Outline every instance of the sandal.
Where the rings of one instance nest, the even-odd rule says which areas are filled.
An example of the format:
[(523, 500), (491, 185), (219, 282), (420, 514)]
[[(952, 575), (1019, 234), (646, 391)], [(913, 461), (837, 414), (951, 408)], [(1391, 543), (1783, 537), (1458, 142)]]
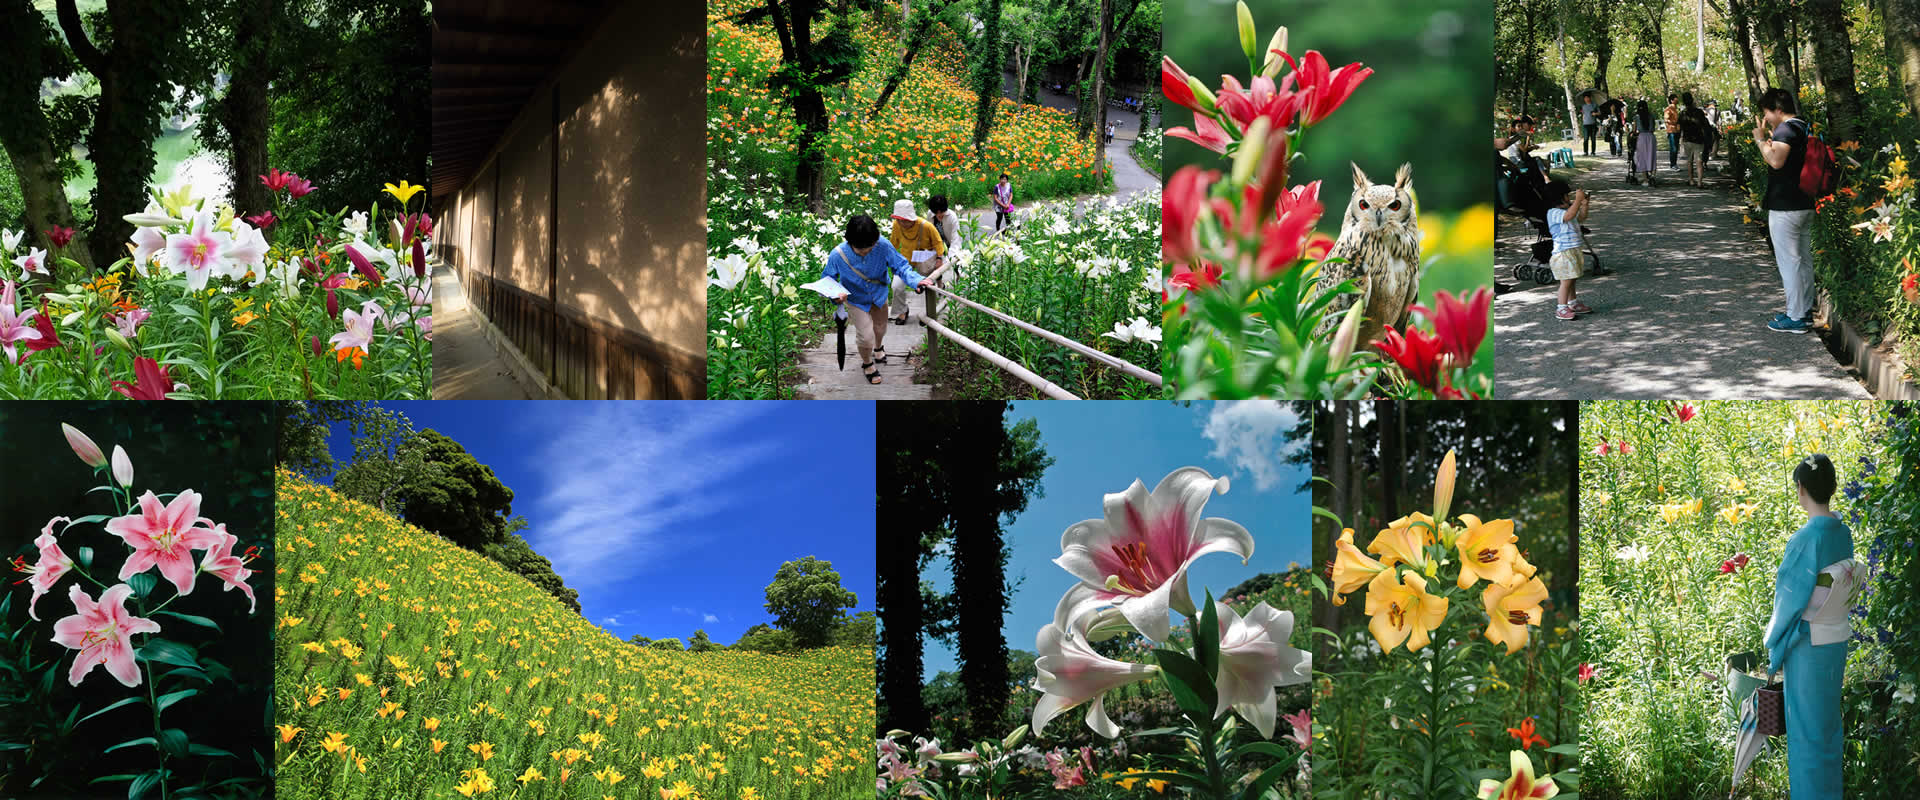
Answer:
[(898, 317), (893, 318), (894, 325), (903, 326), (907, 324), (908, 320), (908, 314), (903, 314)]
[(884, 365), (888, 363), (888, 355), (883, 348), (875, 348), (874, 363)]
[(879, 372), (872, 362), (870, 362), (862, 365), (862, 371), (870, 385), (877, 385), (882, 383), (882, 378)]

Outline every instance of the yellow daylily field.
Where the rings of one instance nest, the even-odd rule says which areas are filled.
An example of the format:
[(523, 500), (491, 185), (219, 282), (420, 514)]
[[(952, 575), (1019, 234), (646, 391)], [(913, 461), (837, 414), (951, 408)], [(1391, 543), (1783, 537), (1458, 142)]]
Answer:
[(289, 473), (278, 476), (276, 597), (276, 764), (281, 798), (613, 798), (810, 800), (848, 797), (870, 789), (874, 685), (872, 649), (837, 647), (788, 656), (741, 652), (672, 652), (634, 647), (586, 621), (523, 579), (472, 552)]

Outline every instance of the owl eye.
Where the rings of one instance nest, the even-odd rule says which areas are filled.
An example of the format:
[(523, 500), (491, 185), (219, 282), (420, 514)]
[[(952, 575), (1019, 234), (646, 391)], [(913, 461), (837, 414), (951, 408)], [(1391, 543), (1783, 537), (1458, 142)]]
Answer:
[(1390, 204), (1389, 209), (1394, 211), (1398, 211), (1401, 207), (1401, 201), (1395, 200)]
[(1362, 199), (1359, 203), (1359, 208), (1363, 210), (1367, 210), (1371, 207), (1368, 202)]

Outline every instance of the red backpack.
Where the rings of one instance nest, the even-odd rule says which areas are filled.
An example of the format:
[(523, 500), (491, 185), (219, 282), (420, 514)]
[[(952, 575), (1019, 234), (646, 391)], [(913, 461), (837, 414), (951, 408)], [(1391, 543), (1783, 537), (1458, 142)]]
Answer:
[(1811, 199), (1817, 200), (1831, 194), (1838, 188), (1839, 172), (1832, 150), (1819, 138), (1814, 136), (1808, 131), (1802, 168), (1799, 178), (1799, 188)]

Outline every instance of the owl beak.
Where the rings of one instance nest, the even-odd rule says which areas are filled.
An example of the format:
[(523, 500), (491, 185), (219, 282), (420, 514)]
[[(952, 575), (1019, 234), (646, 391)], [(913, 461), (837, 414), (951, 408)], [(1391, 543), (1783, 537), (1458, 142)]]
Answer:
[(1379, 208), (1375, 208), (1373, 211), (1373, 216), (1375, 217), (1376, 225), (1383, 225), (1385, 220), (1385, 212)]

